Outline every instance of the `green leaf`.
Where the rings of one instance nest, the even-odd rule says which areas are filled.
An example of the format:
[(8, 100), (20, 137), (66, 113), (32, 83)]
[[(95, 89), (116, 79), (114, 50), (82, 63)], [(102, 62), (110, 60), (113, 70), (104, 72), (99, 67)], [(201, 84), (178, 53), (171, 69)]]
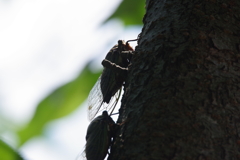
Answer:
[(76, 79), (69, 83), (57, 89), (52, 93), (40, 102), (38, 106), (32, 119), (27, 126), (27, 127), (19, 131), (18, 133), (20, 140), (20, 145), (21, 145), (34, 136), (41, 135), (43, 129), (46, 124), (47, 123), (52, 120), (65, 116), (74, 111), (87, 97), (89, 93), (89, 92), (96, 81), (100, 74), (100, 72), (96, 73), (92, 73), (87, 65), (81, 73)]
[(123, 0), (122, 2), (117, 9), (105, 22), (116, 18), (121, 20), (126, 26), (129, 25), (142, 25), (142, 19), (145, 13), (145, 7), (144, 9), (145, 1), (146, 0)]
[(7, 144), (3, 141), (0, 139), (0, 159), (3, 160), (23, 160), (23, 159), (20, 155), (19, 153), (18, 153)]

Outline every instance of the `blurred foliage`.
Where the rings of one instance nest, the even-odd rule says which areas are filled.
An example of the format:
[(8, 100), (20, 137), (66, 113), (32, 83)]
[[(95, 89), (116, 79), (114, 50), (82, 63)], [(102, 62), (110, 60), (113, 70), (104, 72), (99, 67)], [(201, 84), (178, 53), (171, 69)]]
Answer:
[(122, 2), (116, 10), (105, 22), (106, 22), (112, 19), (119, 19), (123, 22), (125, 26), (132, 25), (142, 25), (142, 19), (145, 13), (145, 7), (144, 9), (145, 4), (145, 0), (123, 0)]
[(3, 160), (23, 160), (23, 159), (20, 155), (19, 153), (18, 153), (7, 144), (3, 141), (0, 139), (0, 159)]
[(39, 103), (39, 104), (32, 119), (27, 126), (27, 127), (19, 131), (20, 145), (21, 145), (28, 140), (34, 136), (39, 135), (41, 134), (44, 126), (50, 121), (67, 115), (74, 111), (87, 97), (89, 92), (99, 76), (100, 76), (100, 72), (96, 73), (92, 73), (89, 68), (88, 64), (83, 70), (81, 73), (75, 80), (64, 85), (54, 91)]

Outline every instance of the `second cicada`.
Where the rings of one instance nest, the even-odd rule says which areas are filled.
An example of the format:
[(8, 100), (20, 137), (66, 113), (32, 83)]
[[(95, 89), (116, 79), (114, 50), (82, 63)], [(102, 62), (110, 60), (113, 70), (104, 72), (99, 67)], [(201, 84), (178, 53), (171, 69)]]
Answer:
[[(103, 71), (101, 75), (96, 83), (90, 92), (89, 96), (88, 97), (89, 115), (89, 119), (91, 120), (95, 117), (97, 113), (103, 110), (107, 110), (108, 111), (113, 110), (118, 100), (120, 95), (120, 91), (122, 86), (125, 81), (127, 76), (128, 66), (130, 62), (132, 55), (133, 49), (129, 44), (127, 40), (126, 44), (123, 40), (119, 40), (117, 45), (114, 46), (108, 53), (105, 58), (102, 62), (102, 64), (104, 67)], [(110, 116), (111, 114), (113, 112), (110, 112)], [(130, 40), (133, 41), (135, 40)]]
[(87, 131), (86, 140), (85, 152), (85, 156), (87, 160), (104, 160), (108, 152), (108, 150), (112, 142), (112, 139), (114, 135), (115, 129), (116, 124), (108, 114), (107, 111), (103, 111), (102, 114), (93, 120), (88, 127)]

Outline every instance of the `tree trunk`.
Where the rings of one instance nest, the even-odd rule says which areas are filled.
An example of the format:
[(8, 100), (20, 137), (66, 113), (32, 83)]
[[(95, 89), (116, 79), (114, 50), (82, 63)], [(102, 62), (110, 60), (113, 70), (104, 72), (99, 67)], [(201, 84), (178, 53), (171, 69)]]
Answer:
[(235, 160), (240, 159), (240, 61), (240, 0), (147, 0), (146, 5), (146, 14), (143, 20), (144, 26), (134, 55), (130, 66), (119, 116), (119, 128), (116, 134), (109, 158), (111, 160), (166, 160), (170, 159), (179, 160)]

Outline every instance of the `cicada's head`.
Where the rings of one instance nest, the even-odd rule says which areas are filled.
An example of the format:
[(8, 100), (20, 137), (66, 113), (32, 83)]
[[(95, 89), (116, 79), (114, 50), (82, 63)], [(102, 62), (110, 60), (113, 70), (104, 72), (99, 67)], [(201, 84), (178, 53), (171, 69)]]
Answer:
[(129, 45), (128, 41), (126, 44), (124, 40), (118, 40), (118, 49), (121, 51), (133, 51), (133, 48)]
[(127, 42), (124, 47), (126, 48), (123, 48), (127, 51), (134, 51), (134, 49), (130, 46), (131, 45)]

